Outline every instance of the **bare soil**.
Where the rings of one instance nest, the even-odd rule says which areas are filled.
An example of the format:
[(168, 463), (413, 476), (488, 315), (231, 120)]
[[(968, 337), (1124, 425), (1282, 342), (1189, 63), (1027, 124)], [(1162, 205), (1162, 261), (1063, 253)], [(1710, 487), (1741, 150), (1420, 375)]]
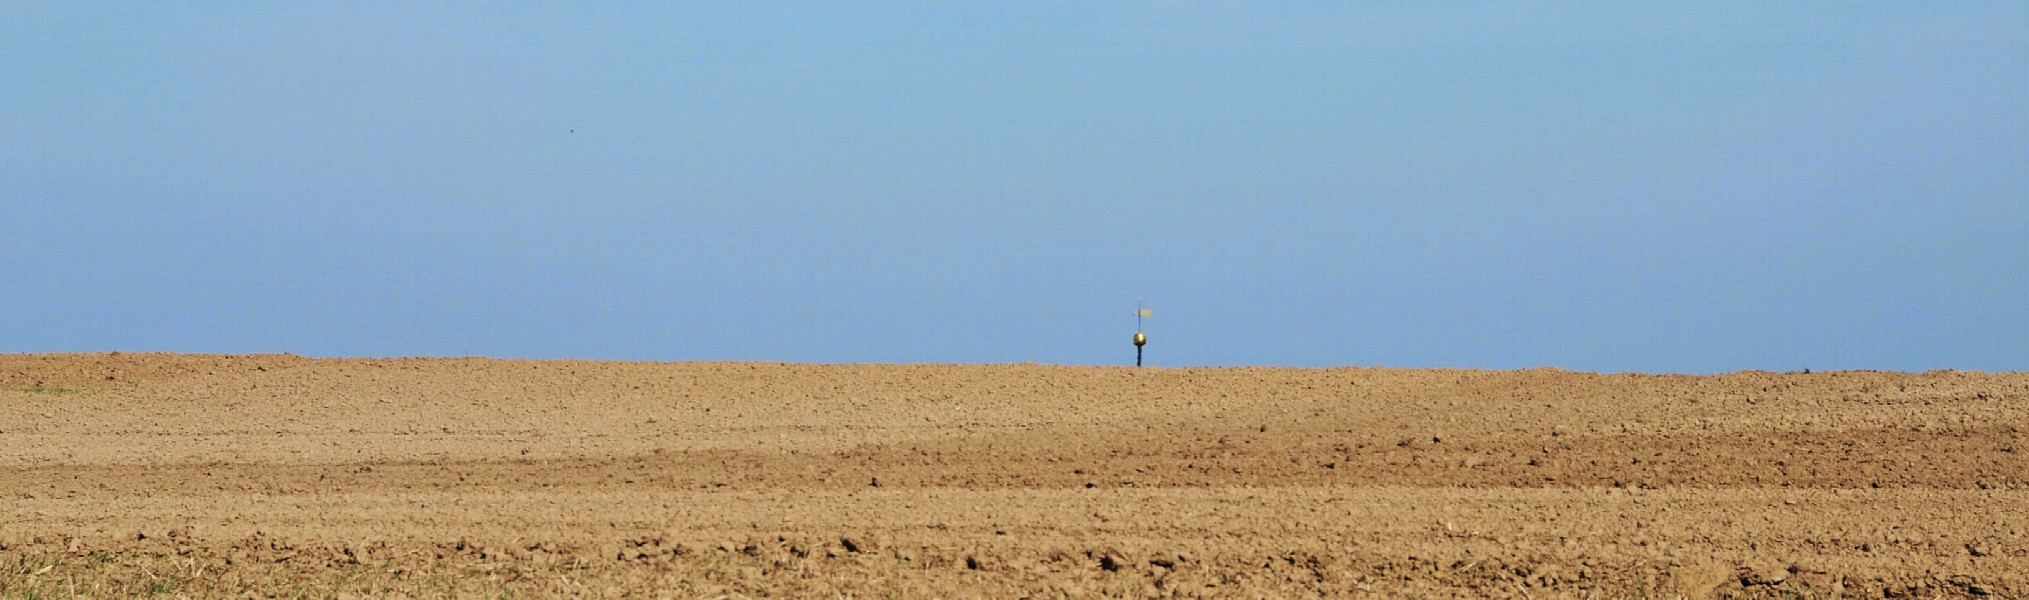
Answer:
[(607, 362), (117, 354), (0, 355), (0, 597), (175, 595), (190, 597), (564, 596), (595, 597), (1516, 597), (2021, 597), (2029, 593), (2029, 374), (1843, 372), (1693, 376), (1530, 371)]

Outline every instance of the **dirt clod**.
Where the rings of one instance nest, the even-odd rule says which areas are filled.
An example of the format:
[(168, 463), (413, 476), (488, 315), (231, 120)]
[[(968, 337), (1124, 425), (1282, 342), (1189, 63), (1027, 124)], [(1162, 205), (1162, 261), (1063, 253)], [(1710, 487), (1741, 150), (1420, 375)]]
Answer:
[(1105, 555), (1100, 558), (1099, 563), (1100, 568), (1107, 571), (1119, 571), (1125, 564), (1124, 560), (1112, 555)]

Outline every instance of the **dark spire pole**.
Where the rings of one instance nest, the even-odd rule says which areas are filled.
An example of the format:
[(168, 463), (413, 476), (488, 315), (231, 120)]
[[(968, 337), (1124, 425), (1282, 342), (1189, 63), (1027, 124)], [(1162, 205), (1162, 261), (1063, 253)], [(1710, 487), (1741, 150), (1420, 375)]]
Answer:
[(1137, 297), (1137, 308), (1135, 312), (1137, 320), (1137, 331), (1134, 336), (1133, 341), (1136, 348), (1136, 367), (1142, 367), (1142, 350), (1147, 340), (1146, 336), (1141, 330), (1141, 323), (1142, 317), (1149, 316), (1150, 311), (1141, 308), (1141, 299)]

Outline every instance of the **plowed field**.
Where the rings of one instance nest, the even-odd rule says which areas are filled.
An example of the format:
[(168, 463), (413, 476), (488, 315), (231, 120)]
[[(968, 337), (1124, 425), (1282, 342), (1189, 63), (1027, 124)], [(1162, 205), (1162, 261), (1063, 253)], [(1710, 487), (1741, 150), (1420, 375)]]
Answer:
[(673, 363), (94, 354), (0, 356), (0, 597), (128, 596), (949, 597), (1291, 597), (1369, 595), (1499, 597), (1841, 596), (2025, 596), (2029, 584), (2029, 374), (1843, 372), (1698, 376), (1459, 370)]

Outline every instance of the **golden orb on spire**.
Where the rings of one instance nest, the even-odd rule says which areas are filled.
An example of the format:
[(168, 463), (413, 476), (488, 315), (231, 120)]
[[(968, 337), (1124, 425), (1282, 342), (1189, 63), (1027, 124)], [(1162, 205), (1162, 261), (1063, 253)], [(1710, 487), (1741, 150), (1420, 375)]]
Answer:
[(1143, 332), (1136, 332), (1133, 339), (1134, 345), (1138, 347), (1145, 346), (1147, 339)]

